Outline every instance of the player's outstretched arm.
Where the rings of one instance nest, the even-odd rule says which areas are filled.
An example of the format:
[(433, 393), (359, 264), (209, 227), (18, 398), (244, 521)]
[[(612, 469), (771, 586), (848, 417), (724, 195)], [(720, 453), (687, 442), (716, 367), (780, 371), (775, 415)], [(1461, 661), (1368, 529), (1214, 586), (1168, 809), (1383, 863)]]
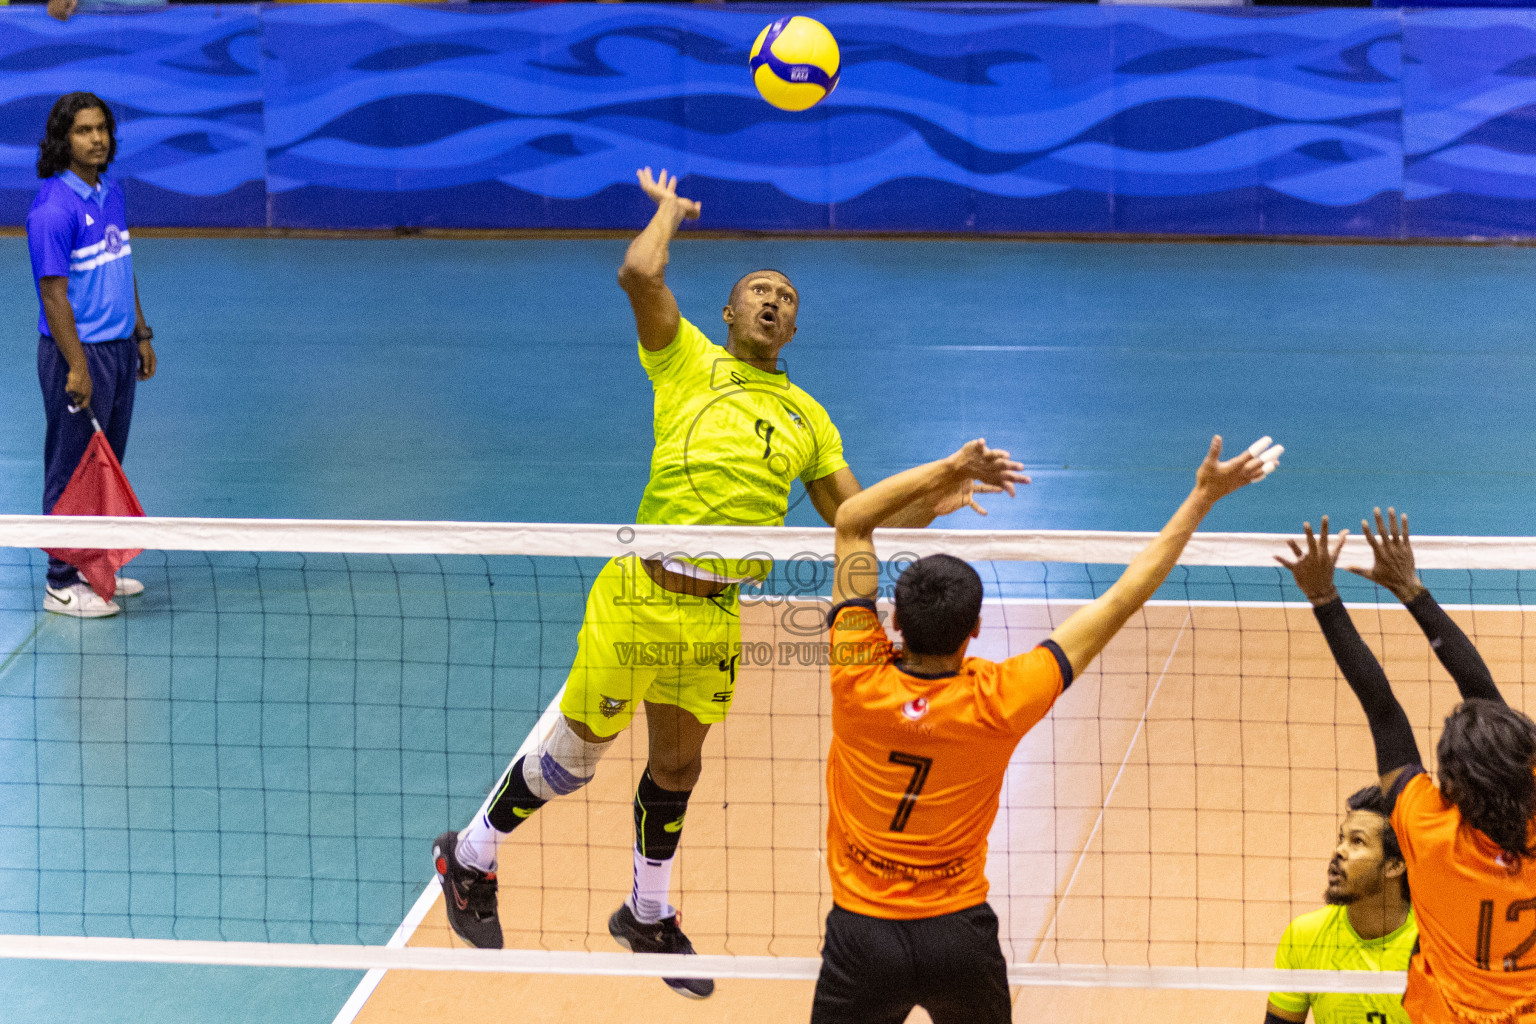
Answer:
[(1247, 484), (1263, 478), (1279, 459), (1280, 446), (1268, 447), (1268, 437), (1232, 459), (1221, 462), (1222, 438), (1216, 435), (1198, 471), (1195, 487), (1154, 541), (1133, 560), (1117, 582), (1096, 600), (1077, 611), (1050, 635), (1070, 661), (1075, 678), (1080, 675), (1120, 629), (1163, 583), (1195, 530), (1216, 501)]
[(901, 472), (851, 496), (838, 507), (834, 518), (836, 565), (833, 596), (836, 603), (858, 598), (874, 599), (878, 590), (879, 571), (872, 533), (898, 509), (919, 506), (926, 510), (926, 520), (911, 525), (926, 526), (932, 519), (967, 506), (985, 515), (975, 500), (975, 494), (1005, 492), (1012, 496), (1018, 483), (1029, 483), (1020, 463), (1011, 460), (1008, 451), (988, 449), (984, 440), (973, 440), (947, 458)]
[(1434, 599), (1418, 577), (1410, 541), (1408, 517), (1389, 507), (1385, 522), (1380, 507), (1374, 509), (1375, 532), (1368, 521), (1362, 520), (1363, 534), (1373, 550), (1374, 564), (1370, 571), (1357, 567), (1349, 567), (1350, 572), (1372, 581), (1393, 593), (1408, 609), (1422, 629), (1439, 659), (1457, 685), (1462, 698), (1504, 701), (1485, 663), (1471, 641)]
[(1340, 531), (1337, 544), (1330, 548), (1328, 516), (1321, 519), (1321, 537), (1314, 536), (1310, 523), (1304, 523), (1305, 550), (1294, 540), (1288, 541), (1295, 561), (1276, 556), (1276, 560), (1291, 571), (1300, 590), (1308, 597), (1337, 665), (1366, 713), (1376, 751), (1382, 789), (1388, 793), (1406, 767), (1423, 764), (1410, 723), (1377, 659), (1360, 637), (1334, 585), (1335, 568), (1348, 531)]
[(663, 169), (658, 178), (653, 178), (651, 168), (646, 167), (637, 172), (640, 185), (648, 197), (657, 203), (657, 209), (649, 224), (629, 246), (617, 280), (628, 296), (635, 316), (640, 342), (647, 351), (659, 351), (667, 347), (676, 335), (680, 320), (679, 307), (664, 278), (669, 258), (669, 244), (683, 220), (699, 218), (702, 204), (676, 195), (677, 178)]

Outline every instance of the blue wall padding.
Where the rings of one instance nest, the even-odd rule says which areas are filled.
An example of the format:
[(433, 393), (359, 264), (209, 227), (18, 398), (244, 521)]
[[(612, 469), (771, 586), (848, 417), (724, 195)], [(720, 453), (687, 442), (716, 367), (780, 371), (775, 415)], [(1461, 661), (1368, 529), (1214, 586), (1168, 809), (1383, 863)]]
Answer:
[(71, 88), (98, 91), (120, 116), (119, 164), (135, 225), (300, 227), (636, 228), (649, 207), (632, 182), (641, 164), (685, 172), (685, 193), (704, 201), (703, 228), (967, 232), (1056, 231), (1396, 237), (1534, 236), (1536, 224), (1536, 12), (1480, 9), (1194, 10), (1112, 6), (850, 4), (808, 9), (840, 38), (845, 69), (837, 93), (807, 113), (779, 112), (758, 99), (746, 69), (750, 41), (783, 8), (573, 4), (417, 7), (377, 5), (179, 7), (148, 14), (84, 15), (60, 25), (35, 7), (0, 11), (0, 223), (21, 223), (35, 187), (35, 145), (51, 100)]

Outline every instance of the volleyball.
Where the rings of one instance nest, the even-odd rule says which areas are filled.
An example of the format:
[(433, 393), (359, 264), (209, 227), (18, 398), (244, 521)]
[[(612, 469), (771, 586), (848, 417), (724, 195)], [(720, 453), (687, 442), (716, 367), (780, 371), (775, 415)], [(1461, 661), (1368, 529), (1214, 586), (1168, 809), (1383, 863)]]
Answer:
[(840, 75), (840, 57), (837, 41), (824, 25), (808, 17), (797, 15), (779, 19), (763, 29), (752, 46), (749, 65), (758, 91), (768, 103), (780, 109), (798, 111), (810, 108), (835, 89)]

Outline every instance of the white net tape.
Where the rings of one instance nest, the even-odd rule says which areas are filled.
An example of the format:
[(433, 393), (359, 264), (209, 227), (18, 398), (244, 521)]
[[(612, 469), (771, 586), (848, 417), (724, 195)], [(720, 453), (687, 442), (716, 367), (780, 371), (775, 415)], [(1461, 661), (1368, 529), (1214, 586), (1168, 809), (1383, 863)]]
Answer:
[[(1278, 934), (1236, 936), (1238, 967), (1127, 962), (1108, 939), (1111, 894), (1105, 883), (1114, 853), (1105, 836), (1128, 820), (1115, 801), (1151, 786), (1159, 758), (1148, 750), (1185, 726), (1188, 740), (1197, 733), (1199, 682), (1171, 683), (1176, 646), (1224, 631), (1237, 638), (1234, 659), (1242, 661), (1244, 636), (1311, 628), (1276, 584), (1270, 602), (1195, 598), (1158, 602), (1173, 614), (1167, 624), (1144, 622), (1143, 669), (1147, 692), (1123, 719), (1125, 733), (1090, 766), (1094, 779), (1087, 839), (1071, 849), (1064, 885), (1033, 898), (1041, 923), (1031, 957), (1014, 948), (1010, 979), (1016, 985), (1379, 993), (1401, 992), (1405, 978), (1400, 972), (1286, 972), (1260, 967), (1254, 947), (1272, 948)], [(150, 549), (165, 552), (342, 552), (361, 555), (524, 556), (567, 559), (679, 553), (746, 559), (771, 550), (779, 557), (826, 562), (833, 546), (830, 529), (737, 529), (616, 525), (0, 516), (0, 548), (93, 547)], [(0, 936), (0, 958), (160, 962), (368, 970), (368, 978), (348, 1005), (355, 1010), (386, 970), (777, 979), (814, 979), (819, 961), (806, 955), (702, 955), (680, 964), (676, 958), (566, 949), (481, 950), (411, 945), (439, 893), (430, 882), (386, 945), (232, 941), (41, 934)], [(876, 534), (881, 556), (950, 553), (974, 562), (1122, 565), (1143, 548), (1153, 534), (1085, 531), (887, 530)], [(1534, 538), (1420, 537), (1413, 544), (1421, 569), (1536, 570)], [(1266, 534), (1197, 534), (1181, 558), (1181, 565), (1272, 570), (1285, 538)], [(1074, 944), (1078, 890), (1087, 892), (1103, 921), (1103, 933)], [(1326, 849), (1269, 857), (1314, 873), (1318, 889)], [(1067, 734), (1101, 711), (1091, 706), (1066, 723), (1039, 764), (1051, 765), (1051, 749), (1069, 750)], [(1151, 712), (1154, 700), (1181, 701), (1190, 708), (1183, 721), (1163, 721)], [(1242, 624), (1245, 607), (1275, 608), (1281, 625)], [(1086, 597), (1006, 598), (1068, 611)], [(1327, 830), (1338, 809), (1332, 785), (1322, 806), (1308, 811)], [(1331, 717), (1338, 690), (1329, 663), (1320, 689)], [(1364, 541), (1352, 536), (1341, 564), (1369, 561)], [(1308, 719), (1296, 728), (1333, 729), (1329, 744), (1339, 743), (1344, 726)], [(1292, 885), (1288, 877), (1269, 917), (1289, 911)], [(1521, 615), (1524, 601), (1503, 599), (1500, 612)], [(1149, 801), (1130, 810), (1151, 819), (1158, 811)], [(1481, 608), (1474, 592), (1470, 605), (1446, 599), (1446, 608)], [(1189, 957), (1201, 962), (1205, 947), (1190, 943)], [(1343, 761), (1335, 757), (1323, 767), (1337, 777)], [(1149, 638), (1165, 634), (1172, 644), (1164, 651)], [(1076, 688), (1062, 703), (1091, 699)], [(1158, 852), (1132, 850), (1127, 855), (1155, 859)], [(556, 705), (552, 702), (540, 723), (549, 725)], [(1194, 614), (1202, 606), (1224, 620)], [(1294, 724), (1287, 709), (1280, 720), (1288, 728)], [(1414, 723), (1429, 726), (1427, 710)], [(1261, 756), (1250, 739), (1247, 755)], [(1241, 879), (1244, 853), (1235, 863)]]

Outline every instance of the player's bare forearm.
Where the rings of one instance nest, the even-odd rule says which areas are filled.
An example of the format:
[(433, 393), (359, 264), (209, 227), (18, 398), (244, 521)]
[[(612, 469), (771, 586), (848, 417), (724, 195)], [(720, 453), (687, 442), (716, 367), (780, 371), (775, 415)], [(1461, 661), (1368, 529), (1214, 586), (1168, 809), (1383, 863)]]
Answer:
[(60, 276), (47, 276), (39, 279), (39, 291), (45, 320), (51, 336), (69, 368), (66, 383), (66, 391), (77, 406), (88, 406), (92, 395), (91, 380), (83, 345), (79, 338), (76, 321), (67, 294), (67, 278)]
[(152, 343), (154, 333), (145, 319), (139, 299), (136, 276), (134, 280), (134, 297), (136, 316), (134, 335), (139, 350), (140, 362), (138, 376), (139, 381), (146, 381), (154, 377), (157, 367), (157, 358)]
[(629, 246), (619, 272), (619, 283), (628, 292), (639, 286), (664, 286), (666, 268), (669, 261), (669, 245), (684, 217), (682, 208), (676, 197), (658, 204), (657, 210), (648, 224)]
[(1152, 543), (1135, 557), (1117, 582), (1096, 600), (1073, 614), (1051, 637), (1067, 655), (1075, 674), (1084, 671), (1108, 642), (1165, 581), (1190, 538), (1215, 501), (1196, 487)]
[[(989, 449), (980, 439), (968, 443), (951, 456), (898, 473), (848, 497), (837, 509), (835, 517), (835, 542), (838, 568), (834, 583), (835, 600), (872, 596), (875, 577), (868, 574), (874, 559), (873, 533), (876, 527), (894, 525), (891, 520), (901, 512), (924, 526), (935, 517), (965, 506), (976, 508), (973, 491), (1014, 493), (1014, 484), (1028, 482), (1018, 463), (1011, 460), (1007, 451)], [(912, 509), (926, 510), (914, 516)]]
[(903, 508), (922, 505), (926, 497), (930, 512), (926, 519), (931, 522), (934, 503), (929, 494), (941, 490), (951, 482), (955, 471), (951, 457), (906, 470), (847, 497), (837, 507), (834, 518), (836, 567), (833, 598), (836, 603), (858, 598), (873, 599), (878, 591), (878, 561), (873, 543), (873, 530)]
[(38, 282), (44, 314), (51, 336), (68, 364), (72, 367), (85, 365), (84, 347), (79, 339), (76, 322), (67, 296), (67, 279), (63, 277), (44, 277)]
[(888, 528), (927, 528), (938, 515), (933, 501), (924, 497), (918, 497), (894, 509), (879, 525)]
[[(835, 525), (837, 512), (845, 502), (862, 492), (863, 488), (851, 470), (845, 467), (825, 477), (807, 482), (806, 489), (813, 505), (828, 525)], [(925, 498), (920, 497), (908, 501), (878, 523), (877, 527), (898, 528), (923, 528), (929, 525), (938, 514), (935, 503)]]
[(135, 274), (134, 280), (135, 328), (134, 335), (135, 339), (153, 339), (153, 331), (147, 323), (140, 301)]
[(897, 524), (889, 521), (900, 511), (915, 516), (910, 510), (921, 506), (926, 498), (928, 506), (927, 525), (934, 517), (932, 496), (952, 485), (958, 471), (952, 456), (898, 473), (856, 493), (840, 504), (835, 517), (836, 535), (840, 541), (844, 536), (870, 538), (877, 526)]
[(1261, 478), (1274, 468), (1282, 450), (1278, 445), (1261, 452), (1270, 441), (1267, 437), (1233, 459), (1221, 463), (1222, 439), (1214, 436), (1207, 454), (1196, 473), (1196, 485), (1151, 544), (1134, 558), (1120, 579), (1101, 597), (1073, 614), (1050, 636), (1067, 655), (1075, 674), (1082, 673), (1126, 622), (1160, 588), (1201, 521), (1220, 498)]
[(678, 199), (673, 197), (660, 203), (650, 223), (631, 244), (618, 274), (619, 283), (629, 297), (641, 344), (647, 351), (662, 351), (675, 337), (680, 321), (680, 309), (665, 280), (665, 272), (669, 257), (669, 244), (683, 218)]
[(700, 216), (701, 204), (676, 195), (677, 178), (664, 170), (655, 178), (647, 166), (636, 173), (643, 192), (657, 204), (657, 209), (647, 226), (630, 244), (618, 274), (618, 282), (628, 295), (636, 321), (641, 344), (647, 351), (661, 351), (671, 343), (679, 328), (680, 314), (676, 300), (664, 281), (670, 243), (682, 221)]

